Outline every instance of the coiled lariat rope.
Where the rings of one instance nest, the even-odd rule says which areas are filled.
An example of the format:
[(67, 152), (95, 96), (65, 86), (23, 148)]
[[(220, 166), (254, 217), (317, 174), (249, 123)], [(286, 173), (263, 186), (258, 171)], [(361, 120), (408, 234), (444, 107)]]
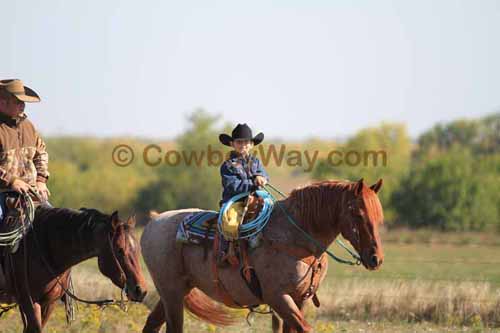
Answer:
[(8, 247), (15, 248), (19, 242), (27, 233), (31, 227), (34, 219), (35, 209), (34, 204), (31, 198), (28, 194), (20, 194), (18, 199), (18, 203), (23, 206), (24, 219), (16, 221), (21, 225), (15, 227), (15, 229), (4, 233), (0, 233), (0, 247)]

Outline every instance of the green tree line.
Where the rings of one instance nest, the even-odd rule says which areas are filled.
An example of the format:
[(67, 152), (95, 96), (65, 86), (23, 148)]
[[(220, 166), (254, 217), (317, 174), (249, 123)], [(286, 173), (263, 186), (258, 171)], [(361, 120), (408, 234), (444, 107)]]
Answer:
[[(272, 180), (278, 180), (292, 188), (303, 184), (303, 180), (339, 179), (356, 180), (362, 177), (368, 182), (375, 182), (379, 177), (384, 179), (383, 189), (380, 193), (387, 225), (431, 228), (454, 231), (469, 230), (500, 230), (500, 112), (480, 119), (460, 120), (434, 126), (414, 140), (410, 138), (404, 124), (384, 123), (379, 126), (363, 129), (340, 143), (317, 139), (294, 143), (267, 139), (261, 149), (265, 150), (274, 145), (286, 144), (287, 149), (297, 151), (321, 151), (311, 170), (297, 162), (297, 157), (289, 157), (288, 164), (271, 163), (266, 166)], [(166, 153), (173, 150), (180, 152), (202, 152), (209, 146), (226, 153), (230, 150), (218, 143), (218, 133), (230, 131), (234, 124), (225, 123), (221, 117), (200, 109), (190, 113), (186, 119), (187, 127), (182, 134), (170, 141), (159, 142), (152, 139), (124, 138), (102, 139), (83, 137), (51, 137), (46, 139), (50, 160), (51, 176), (49, 182), (53, 205), (60, 207), (92, 207), (107, 211), (119, 210), (124, 215), (136, 213), (145, 221), (145, 214), (151, 210), (161, 211), (193, 207), (217, 210), (221, 194), (221, 183), (218, 165), (167, 163)], [(119, 145), (127, 145), (134, 151), (134, 159), (130, 165), (120, 166), (113, 161), (113, 151)], [(354, 153), (372, 152), (360, 163), (346, 163), (345, 156)], [(151, 145), (157, 164), (149, 165), (145, 161), (144, 150)], [(326, 156), (332, 149), (345, 155)]]

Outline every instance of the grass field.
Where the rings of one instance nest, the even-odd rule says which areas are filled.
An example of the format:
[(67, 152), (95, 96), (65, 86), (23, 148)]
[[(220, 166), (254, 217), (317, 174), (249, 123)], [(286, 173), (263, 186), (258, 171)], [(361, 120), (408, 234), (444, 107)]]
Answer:
[[(317, 332), (465, 332), (500, 331), (500, 244), (495, 234), (466, 234), (456, 235), (422, 232), (398, 232), (384, 232), (385, 261), (381, 269), (371, 273), (360, 267), (351, 267), (330, 262), (328, 275), (319, 292), (322, 307), (316, 310), (312, 305), (307, 308), (306, 316)], [(127, 314), (112, 306), (103, 310), (93, 307), (79, 306), (77, 320), (70, 328), (65, 325), (63, 307), (59, 305), (49, 323), (47, 332), (140, 332), (148, 312), (146, 305), (138, 304), (130, 307)], [(76, 267), (73, 275), (78, 295), (91, 298), (108, 297), (112, 289), (116, 297), (120, 291), (99, 274), (95, 260), (90, 260)], [(252, 315), (249, 319), (253, 325), (249, 327), (245, 320), (246, 312), (237, 310), (234, 315), (242, 317), (239, 325), (227, 328), (217, 328), (198, 321), (188, 315), (185, 321), (186, 332), (270, 332), (270, 315)], [(20, 332), (21, 324), (18, 313), (15, 309), (0, 319), (0, 333)], [(155, 296), (151, 292), (145, 303), (153, 303)], [(334, 245), (333, 250), (338, 254), (344, 253)]]

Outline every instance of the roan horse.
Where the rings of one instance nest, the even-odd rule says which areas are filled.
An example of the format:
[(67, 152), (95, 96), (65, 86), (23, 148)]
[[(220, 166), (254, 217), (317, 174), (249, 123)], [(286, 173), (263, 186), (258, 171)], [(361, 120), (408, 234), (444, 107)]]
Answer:
[[(275, 207), (270, 220), (263, 232), (263, 243), (249, 254), (249, 258), (262, 287), (262, 300), (256, 297), (248, 288), (237, 269), (219, 268), (218, 279), (234, 303), (242, 305), (268, 304), (273, 311), (273, 332), (309, 332), (313, 329), (304, 319), (302, 308), (311, 295), (318, 307), (320, 302), (315, 295), (317, 287), (326, 274), (327, 262), (325, 254), (309, 241), (296, 228), (286, 221), (286, 215)], [(204, 261), (204, 248), (196, 245), (176, 246), (175, 238), (178, 225), (187, 214), (197, 210), (187, 209), (164, 212), (153, 219), (146, 227), (141, 238), (144, 259), (161, 298), (149, 316), (143, 330), (144, 333), (157, 333), (165, 322), (169, 333), (180, 333), (183, 329), (183, 304), (198, 317), (217, 325), (231, 324), (232, 318), (210, 299), (228, 304), (214, 282), (216, 278), (213, 269), (213, 253), (209, 253), (208, 259)], [(377, 193), (381, 188), (382, 180), (371, 186), (366, 186), (361, 178), (358, 182), (324, 181), (291, 191), (290, 196), (280, 202), (306, 232), (327, 248), (339, 234), (348, 240), (360, 255), (362, 264), (369, 270), (375, 270), (382, 264), (383, 254), (378, 228), (383, 221), (383, 212)]]
[[(47, 322), (57, 300), (61, 298), (68, 287), (68, 275), (71, 267), (87, 259), (98, 256), (99, 270), (117, 286), (125, 291), (131, 301), (142, 301), (146, 293), (146, 285), (140, 265), (140, 247), (134, 236), (135, 218), (129, 218), (127, 222), (120, 221), (117, 211), (108, 216), (94, 209), (73, 210), (62, 208), (49, 208), (41, 206), (36, 209), (32, 229), (21, 242), (19, 249), (15, 254), (2, 257), (6, 285), (0, 288), (6, 290), (3, 301), (0, 293), (0, 303), (14, 301), (19, 305), (26, 332), (41, 332)], [(25, 261), (25, 246), (22, 242), (26, 242), (26, 264)]]

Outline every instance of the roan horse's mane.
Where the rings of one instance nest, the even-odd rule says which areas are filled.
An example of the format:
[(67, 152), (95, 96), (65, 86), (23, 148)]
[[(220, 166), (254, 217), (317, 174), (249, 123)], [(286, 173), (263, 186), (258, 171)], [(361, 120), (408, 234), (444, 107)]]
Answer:
[[(348, 207), (349, 201), (355, 199), (354, 190), (359, 182), (355, 182), (336, 180), (327, 180), (318, 182), (299, 188), (293, 190), (288, 198), (292, 201), (295, 212), (305, 228), (311, 231), (320, 232), (331, 226), (331, 224), (341, 216)], [(382, 224), (383, 218), (382, 208), (376, 193), (367, 186), (363, 186), (362, 195), (358, 204), (364, 205), (367, 209), (371, 221), (377, 221)]]

